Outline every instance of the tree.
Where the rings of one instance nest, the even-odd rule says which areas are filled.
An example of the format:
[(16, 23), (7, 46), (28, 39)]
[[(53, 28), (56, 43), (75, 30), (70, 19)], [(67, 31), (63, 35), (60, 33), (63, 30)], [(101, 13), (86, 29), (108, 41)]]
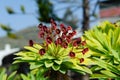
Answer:
[(13, 31), (9, 26), (2, 24), (0, 24), (0, 28), (1, 28), (6, 32), (8, 37), (10, 38), (17, 39), (18, 37), (11, 31)]
[[(58, 21), (61, 21), (67, 24), (67, 25), (70, 24), (68, 25), (73, 25), (74, 28), (78, 28), (76, 27), (79, 26), (74, 24), (82, 24), (82, 27), (81, 27), (83, 31), (84, 33), (84, 31), (89, 29), (90, 23), (91, 22), (90, 18), (91, 16), (95, 18), (96, 18), (96, 9), (99, 3), (99, 0), (96, 0), (98, 1), (94, 4), (91, 5), (94, 5), (94, 8), (92, 12), (90, 8), (90, 2), (93, 2), (89, 0), (59, 0), (55, 1), (45, 0), (47, 1), (41, 0), (36, 0), (43, 3), (39, 3), (37, 2), (38, 5), (44, 5), (44, 7), (49, 7), (49, 9), (47, 8), (41, 9), (43, 11), (40, 11), (40, 7), (39, 8), (39, 15), (42, 16), (40, 15), (44, 13), (42, 12), (46, 12), (43, 16), (47, 13), (47, 18), (42, 18), (40, 21), (48, 22), (48, 18), (52, 18), (51, 17)], [(83, 16), (81, 21), (78, 17), (79, 16), (75, 16), (74, 13), (78, 10), (81, 9), (82, 9), (82, 13), (80, 13), (78, 14)], [(54, 9), (56, 4), (59, 4), (57, 5), (62, 4), (60, 5), (64, 4), (69, 5), (55, 10)], [(60, 19), (59, 14), (56, 14), (58, 10), (59, 11), (63, 11), (61, 10), (65, 10), (65, 13), (63, 17), (61, 18)], [(72, 20), (68, 17), (72, 16)], [(50, 4), (50, 5), (47, 4), (51, 3)], [(89, 12), (91, 11), (91, 13)], [(49, 17), (48, 15), (49, 13)], [(92, 21), (94, 21), (93, 19)], [(69, 15), (71, 16), (68, 16)], [(42, 20), (43, 19), (45, 20)]]
[(36, 1), (38, 8), (38, 16), (39, 14), (38, 19), (39, 21), (49, 23), (50, 22), (50, 18), (52, 18), (59, 21), (60, 19), (55, 15), (57, 14), (54, 14), (53, 8), (53, 4), (48, 0), (36, 0)]
[(89, 13), (89, 1), (87, 0), (83, 0), (83, 8), (82, 6), (83, 12), (83, 21), (82, 30), (84, 31), (89, 29), (90, 20)]

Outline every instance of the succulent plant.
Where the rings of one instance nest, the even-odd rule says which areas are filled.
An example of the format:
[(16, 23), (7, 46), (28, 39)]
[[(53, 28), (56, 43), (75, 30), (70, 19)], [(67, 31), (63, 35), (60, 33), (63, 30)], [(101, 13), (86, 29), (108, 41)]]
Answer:
[(59, 72), (63, 74), (67, 73), (68, 70), (71, 70), (85, 74), (86, 73), (92, 74), (90, 73), (92, 73), (90, 69), (87, 67), (86, 66), (89, 61), (90, 54), (86, 53), (90, 50), (84, 45), (86, 45), (86, 41), (81, 39), (80, 37), (75, 39), (72, 38), (76, 35), (76, 31), (74, 30), (72, 30), (71, 26), (66, 27), (64, 24), (57, 25), (52, 19), (51, 21), (51, 25), (52, 26), (48, 27), (42, 24), (39, 24), (38, 27), (39, 31), (38, 36), (43, 42), (44, 43), (37, 43), (31, 40), (29, 40), (29, 45), (24, 47), (27, 51), (22, 51), (16, 54), (18, 57), (15, 58), (15, 62), (14, 63), (24, 62), (28, 62), (30, 65), (30, 69), (33, 70), (38, 71), (42, 69), (44, 70), (43, 72), (44, 74), (49, 73), (48, 75), (51, 74), (52, 71)]
[[(87, 46), (92, 54), (91, 55), (91, 60), (93, 61), (94, 65), (95, 66), (92, 66), (91, 70), (94, 72), (99, 72), (103, 74), (93, 74), (92, 76), (93, 78), (100, 77), (105, 77), (103, 78), (109, 77), (116, 78), (114, 77), (119, 77), (120, 75), (120, 24), (119, 26), (118, 22), (113, 24), (114, 23), (111, 23), (107, 21), (104, 22), (90, 30), (85, 32), (84, 36), (85, 40), (86, 38)], [(99, 66), (96, 66), (97, 65)]]

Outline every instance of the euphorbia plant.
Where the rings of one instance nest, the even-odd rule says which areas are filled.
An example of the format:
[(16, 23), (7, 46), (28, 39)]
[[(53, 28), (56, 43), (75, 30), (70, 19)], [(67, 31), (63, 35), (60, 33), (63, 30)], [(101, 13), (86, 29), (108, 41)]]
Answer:
[[(72, 30), (71, 26), (65, 27), (65, 25), (63, 24), (57, 25), (52, 19), (51, 21), (51, 25), (52, 26), (48, 27), (42, 24), (39, 24), (38, 27), (39, 31), (38, 36), (43, 42), (44, 43), (37, 43), (31, 40), (29, 42), (29, 46), (25, 46), (24, 48), (28, 51), (22, 51), (16, 54), (19, 57), (15, 58), (15, 63), (23, 62), (27, 62), (30, 64), (30, 68), (32, 71), (32, 73), (36, 75), (37, 72), (41, 71), (41, 72), (41, 74), (51, 80), (57, 80), (61, 79), (63, 80), (67, 80), (68, 78), (66, 74), (68, 70), (72, 70), (83, 74), (87, 73), (91, 74), (92, 73), (91, 70), (86, 67), (86, 61), (90, 60), (88, 58), (90, 54), (87, 54), (89, 48), (85, 47), (86, 43), (86, 41), (81, 39), (80, 37), (75, 39), (72, 38), (76, 35), (76, 31), (74, 30)], [(42, 71), (40, 70), (44, 70)]]
[(92, 56), (91, 58), (95, 64), (91, 69), (96, 73), (96, 72), (100, 72), (102, 74), (94, 74), (93, 73), (92, 78), (99, 78), (97, 77), (102, 78), (102, 77), (105, 78), (113, 78), (117, 77), (117, 79), (120, 75), (120, 25), (118, 23), (114, 23), (114, 24), (107, 21), (105, 22), (104, 22), (97, 26), (91, 30), (85, 32), (84, 37), (85, 38), (87, 42), (87, 46), (90, 50), (92, 52), (91, 56)]

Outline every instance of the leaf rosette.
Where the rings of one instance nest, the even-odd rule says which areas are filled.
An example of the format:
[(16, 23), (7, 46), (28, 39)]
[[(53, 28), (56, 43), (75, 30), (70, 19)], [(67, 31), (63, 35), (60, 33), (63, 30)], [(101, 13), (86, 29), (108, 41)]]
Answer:
[[(98, 72), (98, 71), (104, 75), (98, 74), (93, 74), (92, 77), (95, 78), (100, 76), (105, 78), (106, 77), (112, 77), (112, 78), (120, 76), (120, 25), (118, 23), (120, 22), (114, 23), (114, 24), (107, 21), (104, 22), (94, 28), (90, 30), (85, 32), (84, 36), (85, 40), (86, 38), (87, 46), (92, 54), (91, 53), (92, 58), (91, 56), (92, 61), (96, 64), (95, 65), (94, 67), (93, 65), (91, 70), (94, 72)], [(99, 66), (96, 66), (97, 65)]]
[(84, 39), (84, 41), (80, 38), (73, 39), (73, 38), (76, 34), (76, 31), (72, 30), (71, 26), (65, 27), (65, 25), (63, 24), (58, 25), (61, 27), (57, 28), (57, 24), (52, 20), (51, 21), (51, 27), (46, 27), (45, 25), (41, 24), (38, 25), (39, 31), (38, 35), (39, 37), (39, 38), (43, 40), (43, 43), (39, 44), (34, 42), (31, 40), (29, 42), (29, 46), (25, 46), (26, 51), (22, 51), (16, 54), (17, 56), (14, 63), (24, 62), (28, 62), (30, 65), (30, 69), (34, 70), (37, 69), (44, 69), (46, 71), (55, 70), (53, 71), (58, 71), (64, 74), (68, 71), (66, 70), (71, 70), (82, 73), (87, 73), (91, 74), (92, 73), (90, 69), (87, 67), (86, 67), (90, 60), (89, 58), (90, 56), (91, 55), (86, 53), (90, 50), (84, 45), (86, 45), (86, 41)]

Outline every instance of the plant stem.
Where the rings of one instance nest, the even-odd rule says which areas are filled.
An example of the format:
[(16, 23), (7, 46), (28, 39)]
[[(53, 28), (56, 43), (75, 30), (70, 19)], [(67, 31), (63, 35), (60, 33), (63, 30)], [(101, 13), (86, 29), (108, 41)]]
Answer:
[(49, 77), (50, 80), (71, 80), (67, 74), (63, 74), (58, 71), (51, 70), (51, 73)]

